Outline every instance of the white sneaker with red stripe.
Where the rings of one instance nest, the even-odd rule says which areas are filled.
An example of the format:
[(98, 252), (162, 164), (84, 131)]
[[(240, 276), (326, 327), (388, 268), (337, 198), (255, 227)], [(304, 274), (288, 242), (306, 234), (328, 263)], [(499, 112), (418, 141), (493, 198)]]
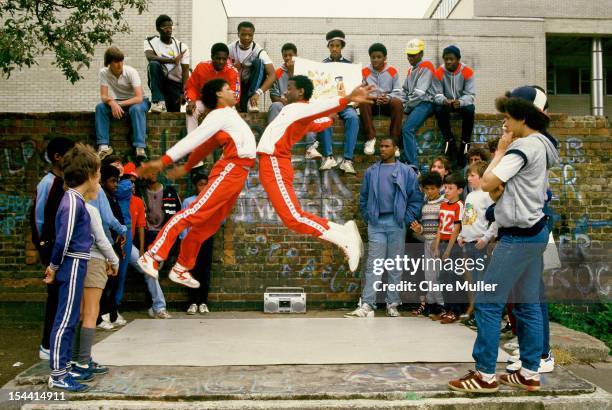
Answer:
[(192, 277), (189, 271), (178, 263), (176, 263), (171, 270), (169, 274), (169, 278), (174, 282), (178, 283), (191, 288), (200, 288), (200, 283)]
[(341, 225), (331, 222), (328, 223), (330, 228), (321, 235), (320, 239), (328, 241), (335, 244), (340, 247), (348, 260), (349, 270), (354, 273), (357, 269), (361, 258), (363, 254), (363, 243), (356, 225), (354, 221), (348, 221), (345, 225)]
[(159, 264), (149, 252), (147, 251), (138, 259), (137, 263), (140, 268), (143, 272), (157, 280), (159, 276), (158, 273), (159, 268)]

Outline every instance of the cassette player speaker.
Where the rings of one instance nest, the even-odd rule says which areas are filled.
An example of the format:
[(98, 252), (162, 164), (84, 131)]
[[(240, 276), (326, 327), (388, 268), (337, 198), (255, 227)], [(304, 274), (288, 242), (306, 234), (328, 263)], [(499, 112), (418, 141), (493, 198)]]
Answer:
[(264, 313), (306, 313), (306, 295), (302, 287), (267, 287), (264, 296)]

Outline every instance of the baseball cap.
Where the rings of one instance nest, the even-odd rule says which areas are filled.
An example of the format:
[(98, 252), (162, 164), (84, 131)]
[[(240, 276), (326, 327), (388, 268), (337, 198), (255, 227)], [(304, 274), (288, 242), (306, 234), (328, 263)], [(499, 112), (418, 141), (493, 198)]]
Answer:
[(545, 93), (541, 90), (533, 86), (522, 86), (515, 89), (511, 91), (511, 97), (521, 98), (522, 99), (532, 103), (538, 109), (543, 112), (547, 107), (547, 97)]
[(134, 163), (132, 162), (128, 162), (128, 163), (124, 165), (123, 169), (124, 173), (124, 175), (129, 175), (138, 178), (139, 176), (136, 171), (136, 167)]
[(411, 55), (417, 54), (425, 50), (425, 44), (423, 40), (414, 38), (416, 39), (414, 39), (410, 40), (406, 45), (406, 49), (405, 50), (406, 54)]

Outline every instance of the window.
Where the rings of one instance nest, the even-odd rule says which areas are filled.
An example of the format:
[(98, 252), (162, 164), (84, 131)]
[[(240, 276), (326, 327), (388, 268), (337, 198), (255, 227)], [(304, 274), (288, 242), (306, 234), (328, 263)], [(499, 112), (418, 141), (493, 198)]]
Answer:
[(590, 68), (564, 67), (559, 67), (555, 68), (549, 68), (547, 75), (547, 92), (552, 95), (588, 95), (591, 91), (591, 77)]

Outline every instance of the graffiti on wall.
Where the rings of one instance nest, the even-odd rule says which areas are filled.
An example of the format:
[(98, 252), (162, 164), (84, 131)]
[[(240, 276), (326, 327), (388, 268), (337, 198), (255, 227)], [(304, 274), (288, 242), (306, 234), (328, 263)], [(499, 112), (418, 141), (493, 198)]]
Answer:
[(19, 195), (0, 194), (0, 230), (3, 235), (10, 235), (15, 233), (17, 228), (20, 224), (28, 219), (28, 211), (32, 202), (31, 198), (25, 196)]
[(4, 143), (1, 151), (2, 159), (0, 169), (0, 177), (18, 176), (25, 175), (25, 170), (28, 163), (37, 153), (35, 141), (27, 140), (29, 141), (23, 141), (15, 145), (9, 145)]

